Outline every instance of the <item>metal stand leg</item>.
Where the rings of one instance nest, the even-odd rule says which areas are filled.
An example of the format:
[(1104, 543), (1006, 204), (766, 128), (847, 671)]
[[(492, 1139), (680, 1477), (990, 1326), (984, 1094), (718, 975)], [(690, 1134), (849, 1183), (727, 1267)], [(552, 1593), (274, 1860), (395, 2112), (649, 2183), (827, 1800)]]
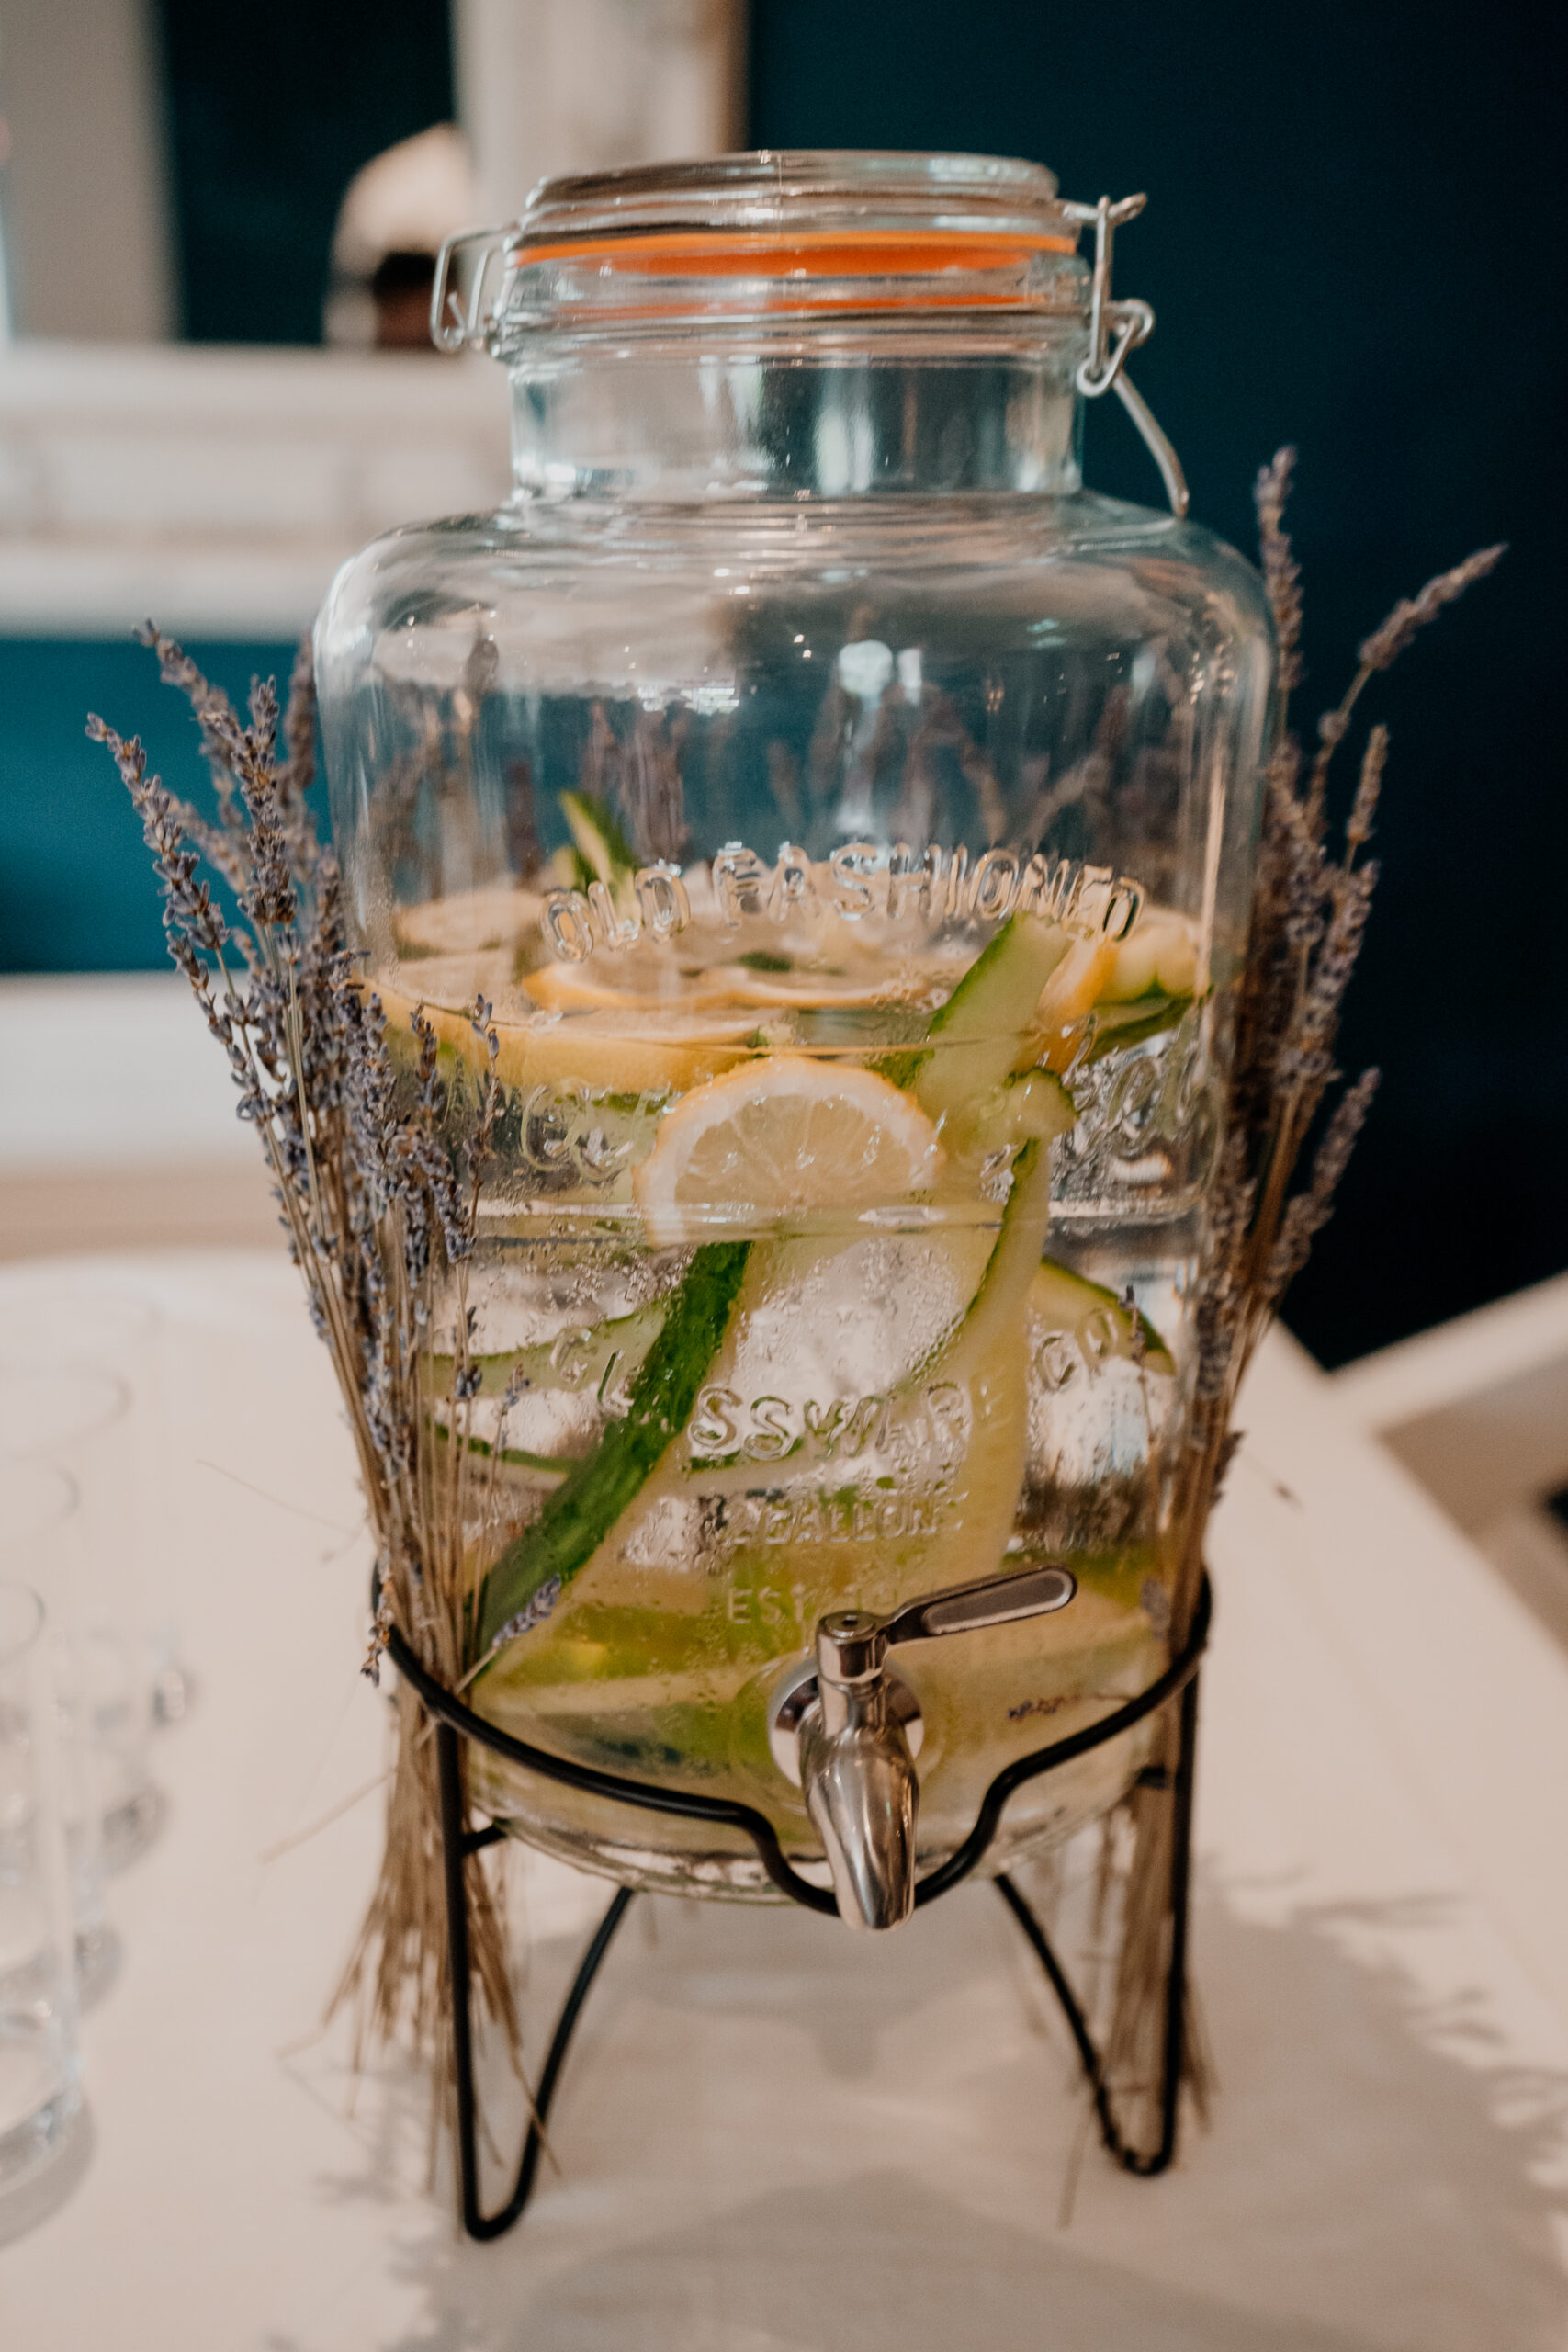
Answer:
[(1127, 2144), (1118, 2125), (1102, 2061), (1081, 2007), (1040, 1922), (1010, 1878), (999, 1873), (995, 1883), (1039, 1960), (1067, 2021), (1090, 2089), (1104, 2146), (1125, 2171), (1150, 2178), (1168, 2168), (1177, 2150), (1185, 2051), (1190, 1847), (1198, 1709), (1198, 1682), (1195, 1676), (1182, 1691), (1178, 1768), (1170, 1790), (1173, 1810), (1169, 1899), (1171, 1933), (1166, 1981), (1160, 2088), (1160, 2138), (1155, 2150), (1144, 2151)]
[[(467, 1826), (458, 1731), (439, 1716), (435, 1725), (443, 1837), (462, 2219), (466, 2233), (478, 2240), (496, 2239), (521, 2218), (535, 2184), (542, 2137), (569, 2045), (592, 1984), (634, 1895), (629, 1887), (617, 1890), (580, 1963), (556, 2024), (513, 2189), (503, 2207), (487, 2216), (479, 2203), (476, 2098), (473, 2070), (470, 1963), (465, 1871), (468, 1857), (506, 1834), (495, 1824), (473, 1832)], [(1122, 2134), (1099, 2052), (1079, 2003), (1042, 1926), (1011, 1879), (998, 1873), (996, 1885), (1032, 1948), (1062, 2007), (1089, 2085), (1104, 2145), (1124, 2170), (1140, 2177), (1155, 2177), (1168, 2167), (1176, 2153), (1185, 2054), (1188, 1925), (1192, 1807), (1198, 1712), (1198, 1683), (1190, 1668), (1180, 1702), (1179, 1761), (1170, 1790), (1173, 1810), (1169, 1900), (1171, 1922), (1161, 2064), (1159, 2143), (1151, 2152), (1131, 2146)]]
[(483, 2214), (479, 2200), (476, 2095), (473, 2070), (470, 1963), (465, 1871), (468, 1857), (502, 1834), (493, 1827), (472, 1833), (467, 1827), (458, 1735), (448, 1724), (437, 1723), (436, 1731), (447, 1923), (462, 2221), (467, 2234), (480, 2242), (502, 2236), (520, 2219), (533, 2189), (546, 2122), (571, 2036), (597, 1972), (634, 1896), (630, 1887), (618, 1889), (582, 1958), (558, 2017), (537, 2089), (534, 2117), (526, 2135), (515, 2185), (506, 2203), (491, 2215)]

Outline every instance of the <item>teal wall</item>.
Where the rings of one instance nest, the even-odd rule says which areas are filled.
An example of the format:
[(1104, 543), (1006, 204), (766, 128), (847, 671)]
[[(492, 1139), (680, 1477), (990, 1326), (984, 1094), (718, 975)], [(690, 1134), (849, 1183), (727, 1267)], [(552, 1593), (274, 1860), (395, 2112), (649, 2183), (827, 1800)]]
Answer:
[[(184, 698), (160, 683), (154, 657), (132, 642), (0, 639), (0, 971), (114, 971), (161, 967), (165, 962), (157, 887), (128, 795), (107, 749), (89, 741), (83, 730), (90, 709), (125, 734), (140, 734), (171, 789), (210, 808), (197, 732)], [(254, 674), (275, 675), (285, 692), (295, 652), (289, 644), (192, 643), (188, 650), (211, 678), (242, 703)]]
[(311, 344), (320, 341), (331, 242), (341, 198), (354, 173), (386, 148), (454, 116), (448, 0), (158, 0), (185, 333), (197, 342)]
[[(1116, 287), (1153, 302), (1159, 329), (1132, 371), (1187, 465), (1197, 517), (1247, 548), (1254, 469), (1285, 440), (1300, 444), (1302, 474), (1291, 517), (1306, 580), (1306, 678), (1295, 716), (1305, 730), (1341, 688), (1357, 643), (1395, 600), (1481, 543), (1511, 542), (1506, 564), (1367, 695), (1341, 790), (1372, 717), (1391, 724), (1393, 748), (1374, 850), (1385, 865), (1341, 1040), (1346, 1069), (1380, 1063), (1385, 1080), (1331, 1227), (1292, 1295), (1291, 1321), (1317, 1354), (1337, 1363), (1557, 1272), (1568, 1260), (1568, 1034), (1562, 974), (1568, 830), (1560, 636), (1568, 483), (1562, 453), (1563, 12), (1505, 0), (1482, 12), (1453, 0), (1306, 0), (1259, 6), (1257, 0), (1120, 0), (1091, 9), (1037, 0), (752, 0), (751, 136), (756, 144), (971, 148), (1042, 159), (1076, 198), (1148, 190), (1149, 211), (1116, 241)], [(1087, 429), (1087, 471), (1095, 487), (1157, 504), (1158, 484), (1126, 421), (1107, 400)]]

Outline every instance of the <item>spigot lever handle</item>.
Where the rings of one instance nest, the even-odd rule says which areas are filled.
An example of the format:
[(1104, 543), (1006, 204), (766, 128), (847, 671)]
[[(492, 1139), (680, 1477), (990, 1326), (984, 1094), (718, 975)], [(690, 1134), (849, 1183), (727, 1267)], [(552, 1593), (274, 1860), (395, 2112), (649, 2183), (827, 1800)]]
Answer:
[(992, 1577), (930, 1595), (909, 1605), (884, 1623), (883, 1638), (888, 1646), (1008, 1623), (1056, 1611), (1071, 1600), (1077, 1588), (1071, 1571), (1058, 1566), (1045, 1566), (1000, 1577)]
[(919, 1708), (886, 1656), (891, 1645), (1010, 1623), (1060, 1609), (1074, 1598), (1077, 1580), (1066, 1566), (1046, 1565), (931, 1594), (884, 1620), (862, 1609), (831, 1611), (817, 1622), (815, 1676), (795, 1679), (774, 1705), (774, 1731), (791, 1705), (799, 1782), (829, 1863), (840, 1916), (852, 1926), (885, 1929), (907, 1919), (914, 1906), (919, 1784), (910, 1734), (919, 1727)]

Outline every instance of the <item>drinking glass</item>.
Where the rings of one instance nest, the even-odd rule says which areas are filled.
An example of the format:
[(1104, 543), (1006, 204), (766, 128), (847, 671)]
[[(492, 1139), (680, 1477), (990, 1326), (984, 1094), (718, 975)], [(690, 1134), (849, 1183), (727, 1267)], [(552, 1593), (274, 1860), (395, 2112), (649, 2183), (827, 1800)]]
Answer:
[[(101, 1804), (93, 1747), (85, 1661), (59, 1612), (45, 1635), (54, 1679), (60, 1745), (62, 1804), (71, 1891), (79, 1995), (85, 2005), (107, 1988), (118, 1957), (118, 1944), (105, 1912)], [(45, 1462), (0, 1455), (0, 1580), (63, 1589), (77, 1532), (78, 1495), (66, 1473)]]
[(177, 1609), (157, 1575), (161, 1554), (150, 1532), (167, 1513), (174, 1483), (171, 1452), (171, 1332), (167, 1320), (133, 1274), (105, 1271), (98, 1265), (54, 1261), (8, 1270), (0, 1287), (0, 1359), (7, 1370), (90, 1363), (118, 1377), (130, 1390), (133, 1434), (128, 1468), (134, 1483), (125, 1498), (131, 1517), (125, 1529), (134, 1545), (140, 1621), (134, 1630), (145, 1646), (151, 1714), (155, 1726), (182, 1721), (189, 1703), (190, 1679), (181, 1657)]
[(127, 1505), (136, 1487), (135, 1446), (129, 1419), (130, 1390), (117, 1375), (87, 1363), (0, 1371), (0, 1448), (14, 1456), (56, 1464), (73, 1476), (80, 1498), (71, 1524), (75, 1540), (61, 1547), (47, 1590), (72, 1642), (102, 1809), (103, 1854), (109, 1870), (121, 1868), (146, 1849), (162, 1819), (162, 1804), (147, 1763), (152, 1700), (147, 1649), (140, 1629), (134, 1513)]
[(29, 1587), (0, 1580), (0, 2216), (8, 2196), (65, 2146), (82, 2112), (72, 1916), (55, 1683), (43, 1602)]

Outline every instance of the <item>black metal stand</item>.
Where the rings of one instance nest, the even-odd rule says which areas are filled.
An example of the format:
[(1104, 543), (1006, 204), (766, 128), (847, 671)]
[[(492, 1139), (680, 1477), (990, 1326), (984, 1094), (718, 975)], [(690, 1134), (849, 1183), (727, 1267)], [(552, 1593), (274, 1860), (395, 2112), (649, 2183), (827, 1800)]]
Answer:
[[(470, 1856), (508, 1834), (499, 1821), (469, 1829), (458, 1739), (466, 1737), (547, 1779), (632, 1807), (730, 1826), (748, 1836), (771, 1882), (793, 1901), (817, 1912), (835, 1914), (835, 1897), (792, 1868), (766, 1815), (737, 1801), (654, 1787), (568, 1761), (515, 1738), (482, 1719), (428, 1673), (394, 1627), (388, 1635), (388, 1654), (435, 1722), (447, 1917), (462, 2216), (467, 2234), (482, 2241), (500, 2236), (519, 2220), (534, 2188), (542, 2137), (570, 2041), (595, 1976), (634, 1896), (630, 1887), (617, 1890), (581, 1962), (555, 2027), (513, 2192), (502, 2207), (487, 2216), (479, 2205), (466, 1866)], [(1187, 1645), (1156, 1681), (1101, 1721), (1009, 1764), (989, 1785), (968, 1838), (916, 1887), (917, 1908), (937, 1898), (973, 1872), (991, 1845), (1008, 1799), (1024, 1783), (1095, 1749), (1176, 1700), (1180, 1702), (1179, 1758), (1173, 1777), (1154, 1767), (1148, 1783), (1168, 1791), (1173, 1804), (1169, 1946), (1159, 2094), (1160, 2137), (1151, 2151), (1130, 2145), (1118, 2124), (1102, 2058), (1074, 1991), (1037, 1917), (1010, 1879), (998, 1872), (995, 1883), (1034, 1951), (1066, 2018), (1091, 2093), (1104, 2146), (1126, 2171), (1146, 2178), (1166, 2170), (1175, 2154), (1185, 2055), (1187, 1930), (1199, 1666), (1209, 1637), (1212, 1600), (1206, 1578)]]

